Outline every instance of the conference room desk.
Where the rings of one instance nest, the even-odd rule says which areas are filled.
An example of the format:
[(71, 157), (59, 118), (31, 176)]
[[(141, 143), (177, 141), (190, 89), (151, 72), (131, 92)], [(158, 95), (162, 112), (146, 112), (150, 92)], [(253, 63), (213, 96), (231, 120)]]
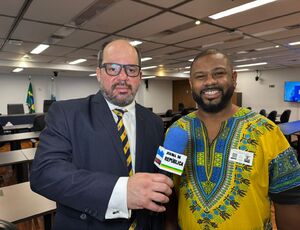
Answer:
[(21, 131), (25, 131), (23, 130), (27, 131), (31, 130), (33, 128), (33, 124), (21, 124), (17, 125), (13, 125), (7, 126), (3, 126), (3, 129), (5, 133), (9, 132), (13, 133), (17, 133)]
[(51, 230), (51, 215), (56, 209), (56, 203), (48, 199), (33, 192), (30, 188), (29, 182), (25, 182), (23, 183), (17, 184), (0, 188), (0, 219), (2, 219), (14, 223), (18, 223), (27, 220), (31, 219), (38, 216), (44, 216), (45, 230)]
[(10, 144), (10, 150), (16, 150), (21, 149), (21, 141), (24, 140), (34, 139), (38, 139), (41, 132), (39, 131), (35, 131), (37, 132), (31, 132), (19, 133), (3, 135), (0, 135), (0, 143), (3, 142), (9, 142)]
[(25, 154), (24, 154), (22, 150), (13, 150), (15, 151), (1, 152), (0, 155), (0, 167), (9, 166), (13, 166), (16, 172), (16, 178), (18, 183), (28, 181), (29, 177), (29, 161)]
[(16, 114), (0, 115), (0, 125), (4, 126), (9, 122), (13, 124), (13, 125), (26, 124), (33, 124), (34, 118), (37, 115), (43, 113), (33, 113), (31, 114)]
[(23, 154), (27, 160), (28, 161), (30, 162), (33, 161), (34, 157), (35, 157), (35, 153), (37, 148), (25, 148), (27, 149), (23, 149), (21, 150)]

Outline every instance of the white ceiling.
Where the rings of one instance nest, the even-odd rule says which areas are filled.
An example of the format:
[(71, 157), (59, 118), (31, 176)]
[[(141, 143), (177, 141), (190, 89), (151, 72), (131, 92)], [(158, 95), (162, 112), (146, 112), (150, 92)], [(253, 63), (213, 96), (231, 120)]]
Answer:
[[(289, 42), (300, 41), (300, 0), (279, 0), (261, 7), (216, 20), (208, 19), (209, 15), (252, 1), (250, 0), (108, 0), (2, 0), (0, 4), (0, 74), (8, 74), (17, 66), (27, 67), (19, 74), (38, 75), (52, 74), (56, 70), (60, 75), (71, 76), (87, 76), (95, 70), (97, 52), (103, 43), (114, 38), (122, 37), (144, 41), (139, 47), (144, 57), (153, 57), (151, 61), (143, 62), (143, 66), (160, 65), (164, 67), (144, 72), (148, 74), (155, 73), (163, 76), (180, 76), (185, 67), (189, 65), (188, 59), (192, 58), (200, 51), (206, 47), (213, 47), (223, 50), (234, 60), (248, 59), (233, 64), (238, 65), (256, 62), (268, 62), (267, 65), (253, 67), (249, 70), (261, 70), (283, 68), (300, 67), (300, 46), (288, 46)], [(49, 43), (50, 47), (39, 55), (33, 55), (28, 52), (41, 43)], [(75, 66), (66, 63), (79, 58), (85, 58), (89, 61)], [(194, 22), (198, 19), (203, 22), (197, 27)], [(20, 45), (13, 44), (14, 41), (21, 41)], [(30, 57), (22, 58), (26, 54)], [(280, 48), (275, 48), (276, 44)]]

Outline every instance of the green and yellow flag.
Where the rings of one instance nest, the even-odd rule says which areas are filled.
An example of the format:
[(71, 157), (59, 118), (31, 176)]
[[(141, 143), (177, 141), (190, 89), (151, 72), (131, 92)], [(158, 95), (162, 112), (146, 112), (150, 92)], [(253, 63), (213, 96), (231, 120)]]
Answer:
[(28, 89), (26, 102), (29, 109), (29, 113), (35, 113), (35, 107), (33, 94), (32, 85), (30, 81)]

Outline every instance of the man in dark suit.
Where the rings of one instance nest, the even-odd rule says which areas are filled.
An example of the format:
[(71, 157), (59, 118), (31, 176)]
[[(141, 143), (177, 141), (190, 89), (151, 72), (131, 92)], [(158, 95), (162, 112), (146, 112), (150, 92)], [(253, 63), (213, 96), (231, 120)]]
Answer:
[[(57, 102), (52, 105), (46, 117), (46, 126), (40, 136), (40, 141), (32, 167), (30, 180), (32, 190), (44, 196), (57, 202), (57, 209), (54, 224), (54, 229), (65, 230), (88, 229), (92, 230), (111, 229), (123, 230), (132, 229), (162, 229), (161, 216), (152, 212), (160, 213), (165, 211), (163, 204), (168, 202), (173, 185), (172, 180), (165, 175), (157, 173), (153, 163), (158, 146), (163, 142), (163, 125), (160, 118), (134, 101), (141, 80), (140, 61), (139, 51), (126, 40), (115, 40), (105, 45), (99, 54), (99, 67), (97, 67), (97, 78), (100, 84), (100, 91), (96, 94), (83, 99), (79, 99)], [(128, 142), (130, 153), (125, 151), (118, 130), (123, 123), (126, 131), (125, 138)], [(114, 109), (121, 109), (125, 111), (121, 120), (115, 113)]]

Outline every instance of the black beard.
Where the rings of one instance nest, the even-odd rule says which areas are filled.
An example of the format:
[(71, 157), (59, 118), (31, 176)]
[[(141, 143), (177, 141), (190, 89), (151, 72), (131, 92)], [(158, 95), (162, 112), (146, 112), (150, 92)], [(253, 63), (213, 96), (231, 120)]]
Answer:
[(194, 100), (198, 105), (198, 107), (204, 110), (205, 112), (210, 113), (216, 113), (222, 111), (230, 102), (231, 104), (231, 98), (235, 89), (234, 85), (230, 86), (226, 92), (224, 93), (223, 89), (219, 88), (217, 89), (222, 91), (222, 96), (221, 101), (217, 104), (206, 104), (201, 97), (201, 91), (198, 96), (194, 89), (192, 89), (192, 96)]

